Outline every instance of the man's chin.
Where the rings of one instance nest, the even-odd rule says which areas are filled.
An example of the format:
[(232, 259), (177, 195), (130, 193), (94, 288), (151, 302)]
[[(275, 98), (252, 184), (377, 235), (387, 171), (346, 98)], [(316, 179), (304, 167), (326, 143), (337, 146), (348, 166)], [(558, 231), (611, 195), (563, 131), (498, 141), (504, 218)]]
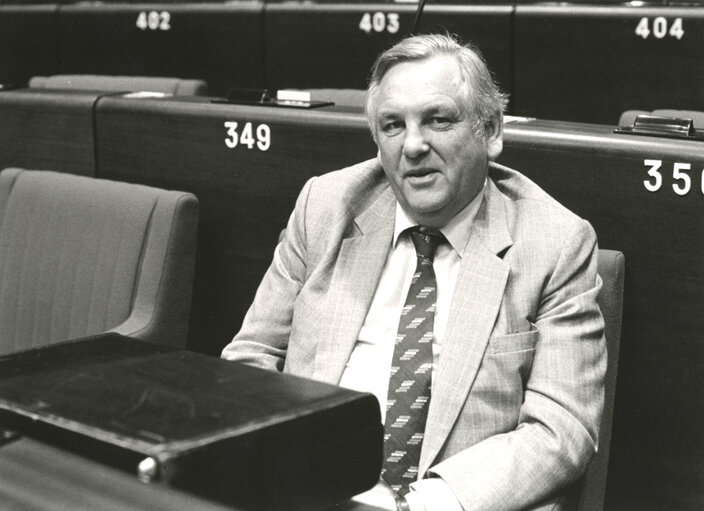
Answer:
[(419, 224), (428, 227), (442, 227), (450, 220), (451, 216), (448, 219), (448, 213), (444, 207), (433, 204), (423, 203), (417, 204), (409, 203), (409, 209), (408, 213), (411, 218)]

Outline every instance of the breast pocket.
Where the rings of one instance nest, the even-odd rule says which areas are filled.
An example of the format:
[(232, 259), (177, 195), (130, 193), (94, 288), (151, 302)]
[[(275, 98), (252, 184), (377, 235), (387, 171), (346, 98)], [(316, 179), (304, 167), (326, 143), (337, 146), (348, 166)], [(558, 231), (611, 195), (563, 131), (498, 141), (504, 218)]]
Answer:
[(531, 323), (531, 330), (519, 332), (491, 337), (489, 341), (489, 349), (491, 354), (495, 355), (510, 354), (515, 352), (534, 351), (539, 336), (539, 332), (536, 326)]
[(532, 366), (537, 343), (540, 335), (537, 327), (531, 325), (530, 330), (491, 337), (471, 391), (474, 404), (493, 426), (493, 433), (510, 431), (516, 427), (519, 419), (521, 406), (524, 400), (524, 394)]
[(531, 330), (492, 337), (489, 342), (489, 350), (486, 359), (487, 364), (500, 381), (512, 387), (514, 392), (520, 389), (524, 389), (532, 367), (536, 347), (539, 337), (539, 331), (535, 325), (531, 323)]

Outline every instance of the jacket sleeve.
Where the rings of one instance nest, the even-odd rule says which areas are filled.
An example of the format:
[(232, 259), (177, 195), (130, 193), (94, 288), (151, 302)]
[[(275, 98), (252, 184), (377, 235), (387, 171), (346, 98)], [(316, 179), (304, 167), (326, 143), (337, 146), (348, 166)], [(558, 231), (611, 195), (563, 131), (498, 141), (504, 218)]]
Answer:
[(267, 369), (282, 371), (286, 356), (293, 314), (294, 304), (306, 277), (306, 234), (305, 221), (307, 204), (314, 177), (306, 183), (299, 196), (295, 208), (290, 218), (282, 240), (275, 249), (273, 260), (257, 290), (254, 300), (244, 319), (241, 329), (224, 349), (221, 358), (232, 360)]

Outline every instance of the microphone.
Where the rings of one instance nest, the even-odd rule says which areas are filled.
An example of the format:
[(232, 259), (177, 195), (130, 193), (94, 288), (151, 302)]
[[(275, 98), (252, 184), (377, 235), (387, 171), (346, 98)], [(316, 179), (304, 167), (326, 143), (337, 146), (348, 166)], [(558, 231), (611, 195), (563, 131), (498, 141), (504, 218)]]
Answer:
[(411, 33), (415, 35), (417, 31), (420, 19), (424, 9), (425, 4), (425, 0), (419, 0), (417, 9), (414, 21), (412, 28)]

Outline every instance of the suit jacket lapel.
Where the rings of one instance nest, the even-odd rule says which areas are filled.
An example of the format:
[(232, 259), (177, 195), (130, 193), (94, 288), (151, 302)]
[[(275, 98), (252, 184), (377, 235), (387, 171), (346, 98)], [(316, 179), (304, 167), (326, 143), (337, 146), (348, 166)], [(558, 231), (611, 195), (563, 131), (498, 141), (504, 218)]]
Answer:
[(466, 400), (480, 365), (498, 313), (510, 269), (498, 255), (512, 243), (501, 193), (489, 179), (485, 198), (473, 224), (469, 238), (462, 257), (460, 270), (453, 297), (445, 336), (435, 377), (419, 470), (421, 476), (427, 471), (440, 451), (456, 420)]
[(328, 334), (319, 344), (315, 360), (315, 379), (335, 384), (339, 382), (369, 308), (392, 242), (394, 226), (395, 200), (392, 190), (387, 187), (372, 204), (354, 220), (356, 229), (353, 235), (342, 240), (334, 271), (330, 282), (328, 294), (334, 302), (332, 306), (332, 323), (327, 330)]

